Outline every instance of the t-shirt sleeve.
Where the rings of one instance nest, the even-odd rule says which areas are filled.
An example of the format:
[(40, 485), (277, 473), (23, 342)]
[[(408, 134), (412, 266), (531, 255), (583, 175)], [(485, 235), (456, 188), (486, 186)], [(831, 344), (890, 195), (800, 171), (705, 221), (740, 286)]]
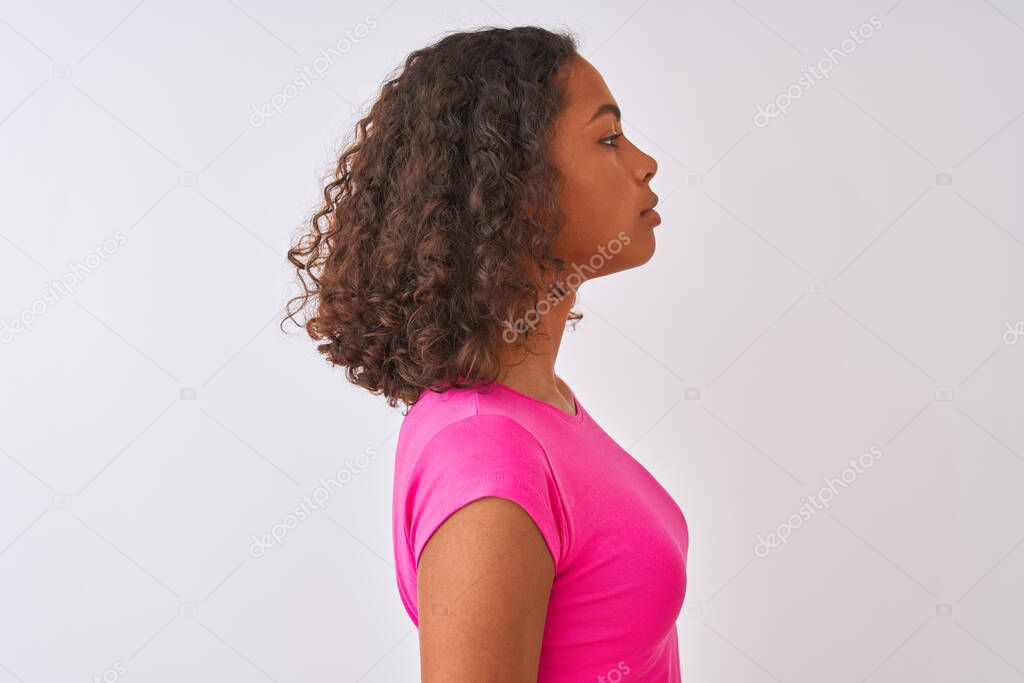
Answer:
[(446, 426), (428, 442), (419, 456), (412, 472), (405, 500), (406, 526), (416, 568), (424, 546), (439, 526), (456, 511), (477, 499), (492, 496), (513, 501), (527, 512), (538, 528), (552, 556), (556, 572), (561, 562), (562, 534), (560, 496), (544, 449), (536, 438), (514, 419), (500, 415), (473, 415)]

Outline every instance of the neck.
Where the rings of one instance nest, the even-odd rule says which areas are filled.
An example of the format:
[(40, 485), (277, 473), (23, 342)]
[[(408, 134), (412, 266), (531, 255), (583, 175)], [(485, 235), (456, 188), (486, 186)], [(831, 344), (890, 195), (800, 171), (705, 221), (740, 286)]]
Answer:
[(551, 402), (559, 402), (571, 410), (573, 403), (567, 387), (560, 381), (555, 372), (557, 356), (569, 313), (576, 299), (576, 291), (570, 291), (558, 300), (544, 315), (534, 318), (535, 324), (529, 335), (526, 346), (513, 349), (511, 345), (503, 341), (500, 353), (502, 369), (497, 381), (530, 396)]

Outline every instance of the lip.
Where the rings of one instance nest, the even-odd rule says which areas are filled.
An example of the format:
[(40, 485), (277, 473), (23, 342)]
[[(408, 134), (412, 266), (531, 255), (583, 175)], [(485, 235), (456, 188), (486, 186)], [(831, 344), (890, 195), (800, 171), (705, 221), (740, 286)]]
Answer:
[(660, 225), (662, 221), (660, 214), (654, 209), (652, 208), (646, 210), (640, 214), (645, 221), (652, 222), (654, 226)]
[(649, 211), (653, 210), (657, 205), (659, 201), (659, 197), (656, 195), (654, 195), (654, 199), (645, 209), (641, 211), (641, 215), (645, 214)]

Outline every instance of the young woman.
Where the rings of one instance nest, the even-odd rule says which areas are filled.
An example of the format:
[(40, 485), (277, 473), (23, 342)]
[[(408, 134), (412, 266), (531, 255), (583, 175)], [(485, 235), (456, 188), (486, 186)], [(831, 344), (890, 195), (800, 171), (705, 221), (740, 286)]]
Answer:
[(394, 477), (393, 538), (399, 595), (419, 633), (422, 680), (470, 682), (680, 681), (676, 626), (686, 587), (687, 526), (680, 508), (646, 470), (602, 430), (554, 368), (564, 327), (583, 317), (571, 310), (582, 281), (643, 265), (655, 252), (656, 198), (649, 185), (658, 165), (620, 132), (620, 110), (598, 71), (577, 53), (574, 37), (533, 27), (454, 33), (408, 56), (401, 74), (386, 82), (324, 191), (325, 204), (289, 254), (304, 286), (300, 309), (315, 304), (304, 326), (330, 361), (345, 368), (350, 382), (408, 406), (398, 439)]

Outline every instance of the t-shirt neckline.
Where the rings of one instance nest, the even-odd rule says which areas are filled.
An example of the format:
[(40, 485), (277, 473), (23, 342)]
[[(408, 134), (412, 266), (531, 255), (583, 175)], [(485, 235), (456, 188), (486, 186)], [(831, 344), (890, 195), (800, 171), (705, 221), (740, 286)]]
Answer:
[(523, 393), (513, 388), (496, 381), (491, 384), (496, 387), (542, 407), (553, 412), (564, 421), (571, 423), (581, 423), (584, 419), (584, 412), (573, 390), (566, 385), (571, 395), (576, 413), (575, 415), (571, 415), (563, 410), (549, 403)]

